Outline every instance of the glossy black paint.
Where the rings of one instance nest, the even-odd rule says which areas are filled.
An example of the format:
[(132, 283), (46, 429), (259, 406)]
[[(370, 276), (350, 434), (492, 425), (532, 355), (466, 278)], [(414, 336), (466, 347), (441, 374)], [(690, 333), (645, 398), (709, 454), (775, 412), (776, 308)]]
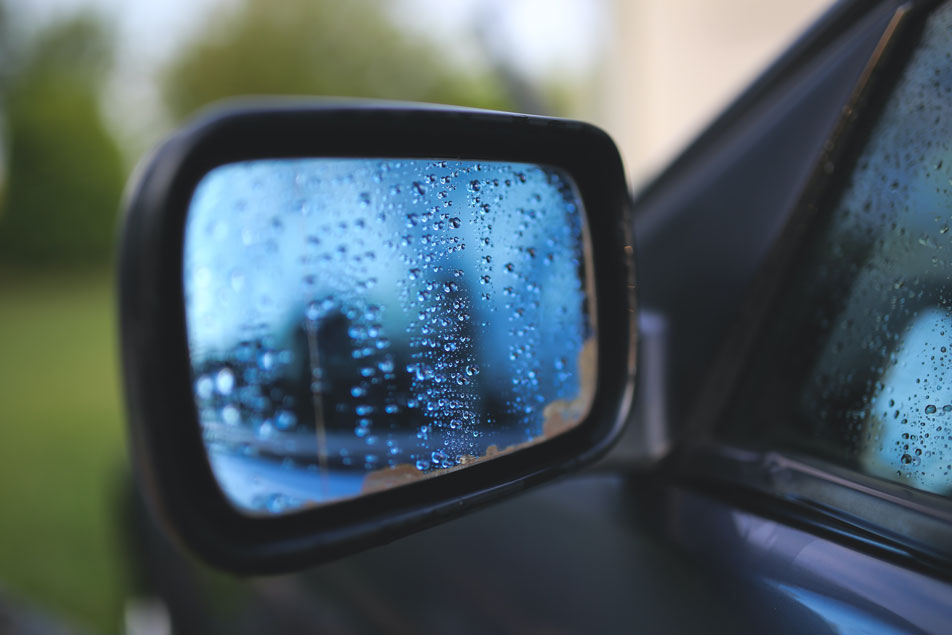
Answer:
[(149, 585), (141, 590), (165, 598), (175, 627), (183, 633), (291, 633), (306, 632), (385, 633), (441, 632), (466, 634), (497, 633), (731, 633), (944, 632), (951, 620), (952, 585), (807, 532), (742, 510), (727, 502), (652, 476), (593, 472), (537, 488), (517, 497), (383, 547), (292, 575), (240, 580), (216, 574), (178, 553), (153, 529), (139, 533), (149, 538)]
[[(621, 432), (632, 400), (635, 354), (634, 269), (629, 229), (629, 200), (619, 154), (608, 136), (590, 125), (563, 120), (460, 109), (373, 103), (291, 103), (226, 108), (210, 115), (173, 137), (151, 159), (129, 201), (120, 256), (120, 316), (124, 376), (135, 459), (144, 487), (163, 518), (185, 543), (217, 566), (244, 572), (275, 572), (325, 560), (388, 541), (591, 462), (603, 455)], [(225, 500), (211, 472), (201, 437), (193, 395), (185, 329), (182, 258), (185, 219), (194, 187), (209, 170), (224, 163), (261, 158), (318, 156), (489, 160), (534, 163), (559, 168), (573, 178), (584, 206), (592, 246), (598, 339), (598, 381), (591, 413), (576, 428), (544, 443), (429, 480), (279, 517), (254, 517), (240, 513)]]

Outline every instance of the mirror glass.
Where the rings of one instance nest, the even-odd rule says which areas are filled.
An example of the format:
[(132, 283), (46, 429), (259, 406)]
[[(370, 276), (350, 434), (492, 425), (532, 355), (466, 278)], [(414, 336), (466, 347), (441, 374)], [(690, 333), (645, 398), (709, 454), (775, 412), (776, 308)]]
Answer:
[(579, 424), (589, 411), (596, 383), (595, 305), (585, 215), (573, 182), (564, 172), (538, 165), (460, 160), (296, 158), (246, 161), (217, 167), (202, 178), (191, 201), (185, 228), (183, 285), (194, 397), (212, 472), (229, 501), (245, 514), (280, 514), (357, 496), (455, 470), (549, 439)]

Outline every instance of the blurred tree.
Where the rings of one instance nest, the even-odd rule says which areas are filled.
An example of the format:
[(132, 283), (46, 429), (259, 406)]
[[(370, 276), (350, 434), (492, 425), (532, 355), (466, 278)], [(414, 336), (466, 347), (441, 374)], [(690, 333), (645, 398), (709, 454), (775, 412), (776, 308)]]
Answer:
[(502, 84), (485, 71), (450, 66), (441, 52), (398, 28), (384, 9), (392, 7), (386, 2), (367, 0), (288, 0), (278, 3), (267, 0), (245, 0), (229, 17), (214, 16), (215, 26), (205, 32), (174, 59), (164, 76), (164, 97), (173, 116), (179, 119), (210, 102), (234, 95), (265, 94), (330, 95), (424, 101), (500, 109), (512, 109)]
[(0, 1), (0, 98), (4, 94), (7, 76), (11, 65), (11, 49), (12, 29), (10, 29), (8, 11), (4, 2)]
[(99, 95), (110, 61), (110, 40), (100, 20), (91, 15), (82, 15), (52, 25), (41, 31), (22, 56), (22, 61), (6, 77), (3, 95), (7, 170), (5, 192), (0, 211), (0, 261), (25, 265), (58, 265), (103, 262), (110, 256), (114, 239), (114, 227), (124, 173), (119, 150), (106, 128), (99, 107)]

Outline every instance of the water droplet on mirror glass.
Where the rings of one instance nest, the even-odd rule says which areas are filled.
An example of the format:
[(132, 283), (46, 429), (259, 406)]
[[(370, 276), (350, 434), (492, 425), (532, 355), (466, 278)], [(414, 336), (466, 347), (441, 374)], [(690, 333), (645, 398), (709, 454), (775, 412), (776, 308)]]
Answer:
[(221, 415), (222, 420), (225, 424), (233, 426), (238, 424), (241, 420), (241, 416), (239, 411), (234, 405), (228, 405), (222, 408)]
[(196, 393), (200, 399), (205, 400), (212, 398), (215, 388), (215, 383), (213, 379), (207, 375), (199, 378), (196, 383), (195, 389)]
[(223, 395), (226, 395), (230, 394), (235, 384), (235, 380), (233, 372), (228, 368), (223, 368), (216, 374), (215, 381), (215, 386), (218, 392)]

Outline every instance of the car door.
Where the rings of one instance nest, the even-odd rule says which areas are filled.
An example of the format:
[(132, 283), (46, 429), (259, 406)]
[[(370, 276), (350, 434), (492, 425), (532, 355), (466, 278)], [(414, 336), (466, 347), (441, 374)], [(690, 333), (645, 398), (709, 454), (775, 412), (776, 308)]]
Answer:
[[(635, 233), (639, 256), (642, 338), (638, 406), (626, 437), (605, 461), (588, 472), (389, 545), (296, 575), (235, 581), (180, 556), (149, 530), (142, 533), (143, 592), (160, 597), (179, 631), (287, 630), (493, 632), (732, 631), (946, 630), (952, 620), (949, 551), (948, 461), (944, 362), (947, 266), (952, 135), (945, 134), (952, 79), (952, 7), (949, 3), (841, 2), (668, 169), (636, 197)], [(943, 387), (918, 391), (924, 378)]]

